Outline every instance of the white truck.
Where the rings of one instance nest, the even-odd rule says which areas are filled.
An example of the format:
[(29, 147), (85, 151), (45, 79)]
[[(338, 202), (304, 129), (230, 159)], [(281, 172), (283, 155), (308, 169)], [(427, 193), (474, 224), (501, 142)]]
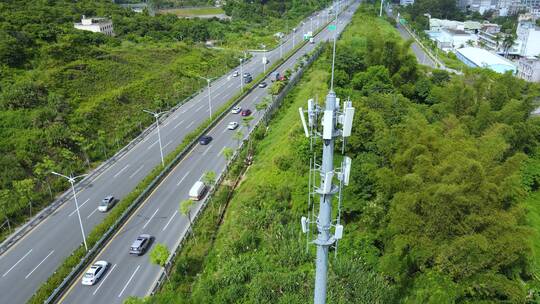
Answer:
[(189, 192), (189, 197), (191, 200), (198, 201), (203, 198), (205, 193), (206, 193), (207, 188), (205, 184), (202, 181), (198, 181), (194, 183)]

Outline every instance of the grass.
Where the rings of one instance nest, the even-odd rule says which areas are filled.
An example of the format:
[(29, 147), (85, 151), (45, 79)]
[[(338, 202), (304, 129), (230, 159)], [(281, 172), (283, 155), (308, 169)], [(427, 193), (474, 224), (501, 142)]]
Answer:
[(164, 9), (159, 11), (160, 14), (173, 14), (179, 17), (194, 17), (204, 15), (213, 15), (224, 14), (224, 12), (221, 8), (215, 7), (197, 7), (195, 8), (182, 8), (168, 9)]

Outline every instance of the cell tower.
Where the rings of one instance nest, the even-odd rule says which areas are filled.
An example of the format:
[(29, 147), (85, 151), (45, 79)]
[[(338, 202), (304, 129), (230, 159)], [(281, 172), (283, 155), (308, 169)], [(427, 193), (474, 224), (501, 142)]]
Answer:
[[(326, 304), (326, 296), (328, 261), (329, 248), (333, 246), (337, 255), (338, 240), (342, 238), (343, 226), (340, 222), (341, 200), (342, 187), (349, 184), (351, 161), (350, 157), (344, 156), (338, 168), (334, 168), (334, 149), (336, 140), (340, 137), (342, 138), (342, 155), (344, 151), (345, 138), (351, 136), (352, 124), (355, 110), (350, 99), (342, 104), (344, 108), (340, 109), (340, 101), (333, 90), (333, 86), (336, 40), (336, 34), (334, 34), (331, 89), (326, 97), (324, 108), (318, 105), (316, 101), (312, 99), (308, 100), (307, 111), (299, 107), (299, 112), (306, 137), (310, 138), (312, 157), (310, 161), (308, 208), (312, 208), (311, 215), (301, 218), (302, 233), (309, 233), (311, 224), (315, 223), (318, 230), (318, 237), (311, 242), (317, 246), (316, 269), (314, 300), (315, 304)], [(318, 138), (322, 138), (323, 148), (322, 163), (318, 165), (316, 155), (313, 151), (313, 144)], [(312, 195), (319, 195), (320, 200), (318, 215), (315, 219), (314, 204), (310, 203)], [(338, 194), (338, 210), (336, 219), (332, 220), (332, 209), (333, 197)], [(317, 180), (317, 172), (319, 176), (319, 186), (315, 185)], [(333, 182), (334, 178), (339, 182), (336, 186)], [(338, 13), (336, 9), (336, 27)], [(333, 235), (330, 229), (334, 228)], [(305, 118), (307, 112), (307, 123)]]

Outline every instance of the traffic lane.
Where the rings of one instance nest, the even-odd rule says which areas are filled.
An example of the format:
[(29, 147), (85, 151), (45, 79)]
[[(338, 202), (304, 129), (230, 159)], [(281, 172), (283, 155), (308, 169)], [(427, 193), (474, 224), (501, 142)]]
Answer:
[[(411, 43), (411, 48), (413, 52), (417, 59), (421, 64), (430, 66), (431, 67), (435, 69), (436, 65), (433, 61), (421, 48), (416, 42), (417, 41), (413, 41), (412, 45)], [(403, 27), (401, 24), (397, 23), (397, 27), (398, 31), (404, 40), (412, 39), (414, 40), (410, 35)]]

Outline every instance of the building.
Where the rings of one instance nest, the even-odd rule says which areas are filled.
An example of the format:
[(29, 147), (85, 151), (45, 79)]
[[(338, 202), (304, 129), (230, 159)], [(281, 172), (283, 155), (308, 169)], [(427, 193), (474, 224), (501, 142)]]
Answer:
[(517, 74), (518, 77), (530, 82), (540, 82), (540, 59), (533, 57), (526, 58), (521, 58), (518, 63), (518, 67)]
[(427, 32), (428, 36), (436, 43), (438, 48), (446, 52), (450, 51), (470, 45), (475, 45), (477, 42), (477, 35), (466, 32), (462, 30), (448, 29), (444, 29), (439, 31), (431, 31)]
[(80, 23), (75, 23), (74, 26), (77, 29), (89, 31), (98, 33), (102, 33), (110, 36), (114, 36), (113, 25), (112, 21), (108, 19), (104, 18), (98, 18), (94, 17), (86, 18), (83, 14), (83, 17)]
[(535, 17), (531, 14), (524, 14), (519, 16), (518, 22), (518, 26), (516, 31), (517, 35), (517, 40), (521, 44), (521, 48), (519, 54), (523, 57), (532, 57), (536, 56), (540, 54), (540, 28), (537, 27), (535, 23)]
[(402, 6), (406, 6), (414, 4), (414, 0), (400, 0), (400, 5)]
[(456, 50), (456, 57), (468, 66), (471, 67), (487, 68), (499, 73), (504, 73), (510, 70), (514, 75), (516, 72), (516, 66), (510, 61), (496, 54), (480, 48), (468, 47)]

